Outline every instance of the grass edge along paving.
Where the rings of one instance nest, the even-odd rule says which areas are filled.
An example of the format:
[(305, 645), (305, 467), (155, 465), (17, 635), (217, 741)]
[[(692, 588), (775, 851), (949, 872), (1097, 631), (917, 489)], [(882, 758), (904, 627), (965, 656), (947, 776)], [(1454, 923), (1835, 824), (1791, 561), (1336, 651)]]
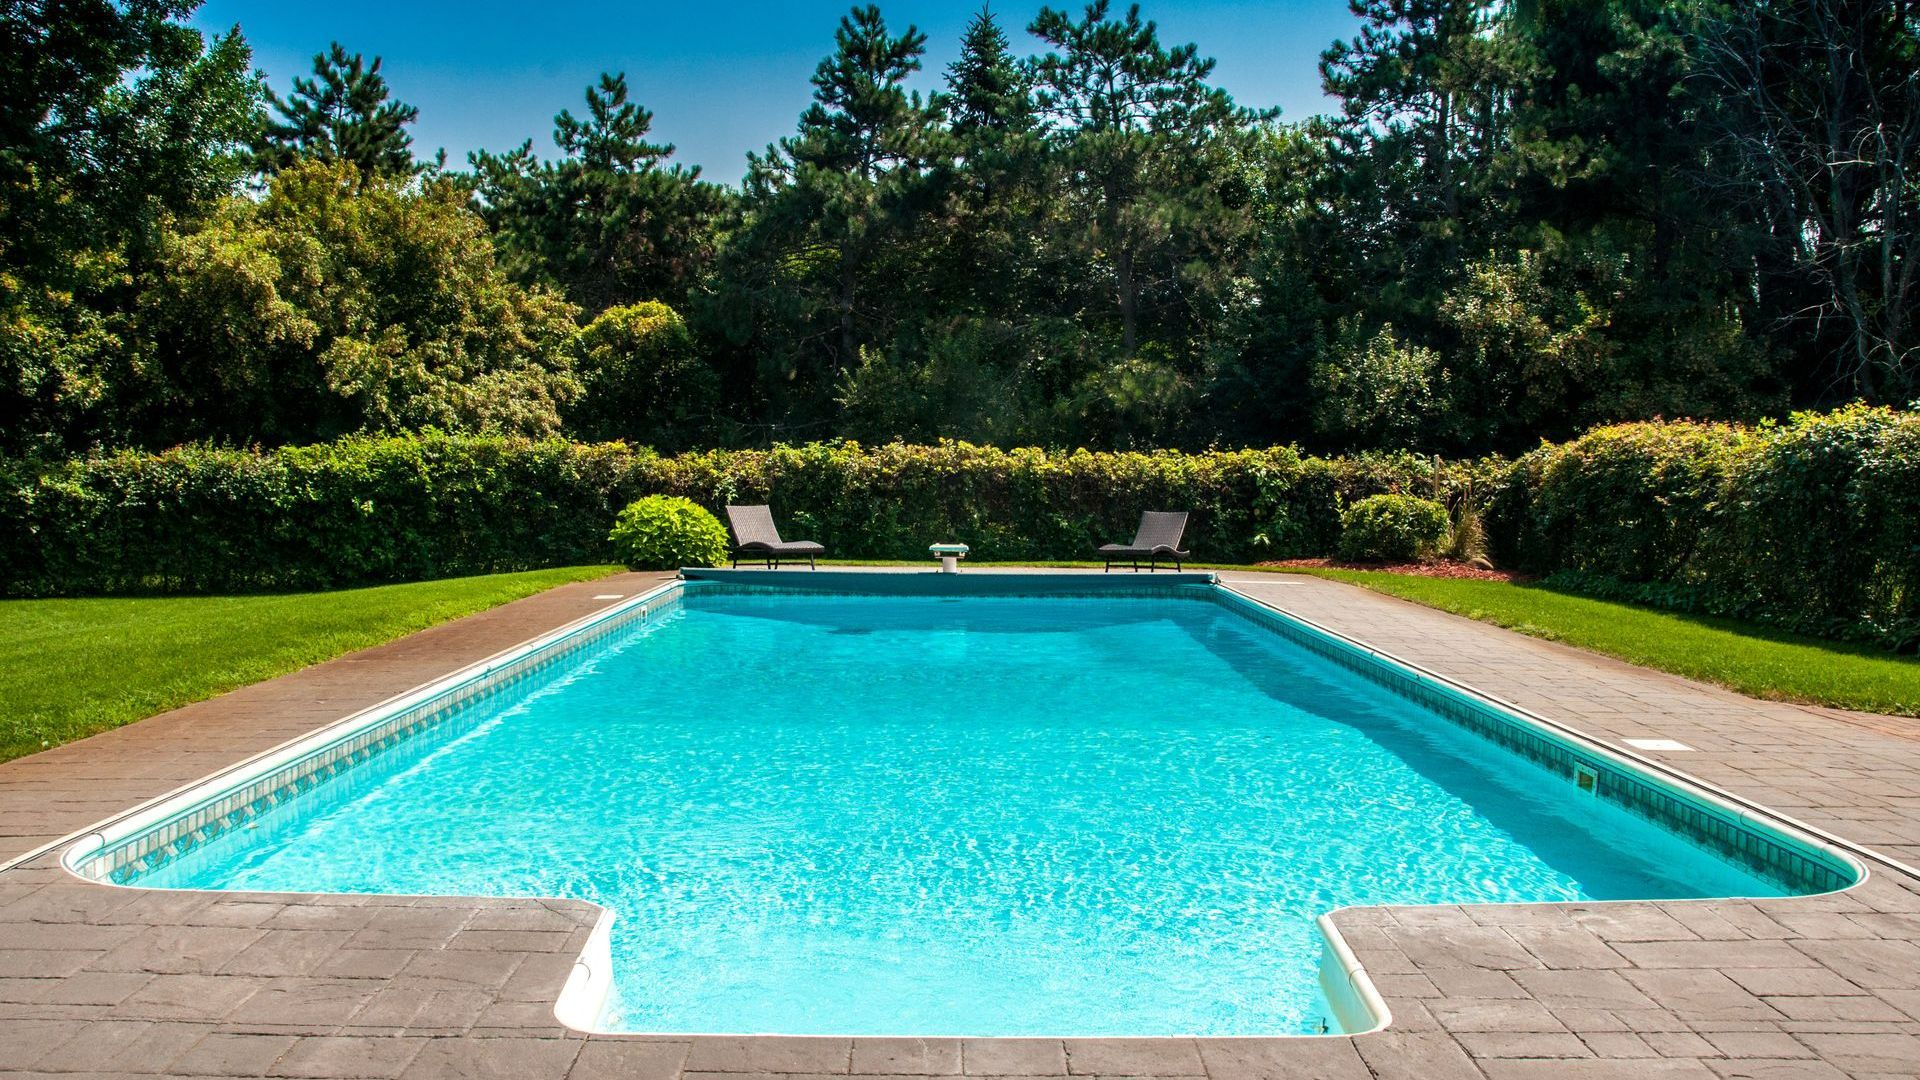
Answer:
[[(1741, 620), (1686, 614), (1581, 596), (1536, 585), (1337, 568), (1260, 566), (1198, 562), (1187, 564), (1193, 570), (1302, 574), (1346, 583), (1528, 635), (1588, 650), (1641, 666), (1724, 687), (1752, 697), (1898, 716), (1920, 717), (1920, 658), (1899, 656), (1873, 646), (1807, 637)], [(1015, 565), (1066, 568), (1100, 568), (1099, 562), (1057, 561), (1014, 563), (980, 562), (979, 566)], [(925, 565), (924, 561), (832, 560), (833, 565)]]
[(85, 737), (493, 607), (564, 584), (601, 577), (622, 569), (614, 566), (583, 566), (318, 592), (239, 595), (0, 600), (0, 756), (3, 762)]
[(1581, 596), (1535, 585), (1330, 568), (1302, 568), (1286, 570), (1347, 583), (1525, 634), (1597, 652), (1630, 663), (1721, 686), (1752, 697), (1908, 717), (1920, 716), (1920, 659), (1897, 655), (1872, 646), (1811, 638), (1739, 620), (1673, 612)]

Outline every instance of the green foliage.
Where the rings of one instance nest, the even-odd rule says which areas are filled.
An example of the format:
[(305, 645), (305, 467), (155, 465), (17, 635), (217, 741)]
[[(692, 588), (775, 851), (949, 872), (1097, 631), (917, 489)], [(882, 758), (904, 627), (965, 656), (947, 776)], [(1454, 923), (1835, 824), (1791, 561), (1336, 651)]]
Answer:
[(844, 558), (913, 559), (934, 536), (968, 542), (981, 560), (1070, 560), (1130, 534), (1141, 508), (1185, 508), (1193, 514), (1187, 538), (1199, 559), (1233, 563), (1345, 552), (1355, 557), (1415, 558), (1441, 547), (1470, 559), (1478, 510), (1495, 561), (1587, 591), (1910, 649), (1920, 638), (1920, 416), (1859, 406), (1751, 429), (1693, 422), (1618, 424), (1512, 462), (1369, 454), (1325, 459), (1287, 448), (1196, 453), (1002, 450), (953, 441), (930, 445), (831, 443), (660, 456), (624, 445), (465, 437), (367, 438), (257, 452), (190, 446), (155, 454), (121, 451), (65, 460), (0, 459), (0, 594), (24, 595), (319, 587), (604, 561), (612, 555), (604, 524), (636, 497), (671, 494), (715, 511), (728, 502), (777, 502), (785, 519)]
[(797, 133), (749, 159), (742, 204), (745, 219), (719, 263), (716, 293), (706, 305), (708, 321), (742, 356), (780, 417), (811, 426), (831, 417), (832, 396), (842, 377), (900, 316), (914, 295), (901, 285), (918, 277), (928, 210), (936, 206), (941, 169), (949, 157), (937, 105), (906, 89), (906, 80), (922, 66), (926, 37), (911, 25), (896, 35), (876, 6), (864, 5), (839, 20), (834, 52), (820, 61), (812, 78), (815, 99), (801, 115)]
[(350, 165), (364, 176), (407, 177), (418, 171), (407, 126), (417, 120), (418, 108), (390, 99), (379, 56), (369, 65), (359, 53), (351, 54), (336, 40), (327, 51), (312, 58), (312, 78), (294, 77), (292, 93), (285, 99), (269, 92), (268, 100), (278, 117), (264, 124), (256, 150), (257, 166), (263, 173), (275, 173), (305, 159)]
[(156, 454), (120, 451), (47, 465), (0, 460), (0, 591), (8, 595), (244, 591), (321, 588), (611, 561), (605, 530), (619, 508), (638, 495), (648, 455), (619, 446), (437, 436), (414, 438), (363, 438), (262, 452), (188, 446)]
[(1502, 493), (1495, 503), (1505, 510), (1505, 501), (1522, 496), (1529, 502), (1525, 512), (1501, 516), (1510, 528), (1523, 525), (1529, 531), (1502, 550), (1503, 561), (1544, 572), (1567, 570), (1644, 581), (1679, 582), (1698, 570), (1696, 556), (1709, 531), (1729, 470), (1749, 436), (1744, 430), (1724, 425), (1680, 423), (1619, 425), (1598, 429), (1569, 443), (1536, 451), (1516, 467), (1512, 494)]
[(1232, 144), (1222, 133), (1245, 126), (1256, 114), (1236, 106), (1225, 91), (1208, 83), (1215, 65), (1192, 45), (1163, 46), (1155, 23), (1143, 19), (1136, 3), (1120, 17), (1110, 17), (1110, 0), (1092, 0), (1077, 21), (1068, 12), (1044, 6), (1028, 29), (1052, 50), (1031, 62), (1039, 107), (1068, 181), (1079, 196), (1067, 202), (1073, 235), (1084, 239), (1077, 250), (1102, 272), (1089, 284), (1094, 294), (1114, 298), (1120, 323), (1119, 360), (1134, 359), (1145, 306), (1171, 304), (1203, 275), (1198, 264), (1230, 235), (1244, 231), (1249, 218), (1244, 202), (1209, 181), (1220, 154)]
[(1453, 497), (1486, 484), (1497, 462), (1451, 464), (1404, 455), (1321, 459), (1286, 448), (1197, 454), (1006, 451), (966, 444), (812, 444), (755, 451), (706, 451), (665, 458), (621, 445), (431, 436), (414, 438), (356, 438), (323, 445), (252, 451), (186, 447), (155, 454), (119, 451), (52, 463), (0, 459), (0, 594), (13, 595), (311, 588), (606, 561), (613, 553), (605, 530), (619, 508), (644, 495), (680, 495), (714, 511), (729, 502), (774, 502), (792, 527), (846, 558), (919, 558), (932, 538), (958, 539), (986, 560), (1086, 558), (1098, 544), (1129, 537), (1143, 508), (1187, 508), (1194, 513), (1186, 538), (1201, 559), (1233, 561), (1325, 554), (1336, 544), (1340, 506), (1388, 490)]
[[(1321, 69), (1338, 114), (1288, 122), (1234, 105), (1196, 45), (1170, 42), (1136, 4), (1042, 7), (1026, 28), (1038, 54), (1021, 56), (991, 10), (974, 16), (938, 91), (914, 92), (928, 41), (863, 3), (839, 21), (794, 134), (750, 159), (738, 193), (675, 163), (622, 74), (607, 73), (553, 123), (557, 155), (476, 152), (466, 174), (414, 167), (410, 107), (390, 99), (381, 67), (334, 45), (285, 99), (265, 94), (238, 33), (205, 39), (185, 22), (194, 3), (0, 3), (0, 451), (322, 438), (338, 432), (443, 429), (575, 434), (738, 446), (845, 437), (1101, 448), (1264, 446), (1297, 438), (1311, 449), (1513, 454), (1608, 423), (1677, 416), (1745, 423), (1856, 399), (1899, 406), (1920, 386), (1920, 74), (1920, 37), (1908, 4), (1674, 0), (1352, 0), (1359, 32), (1324, 53)], [(585, 315), (656, 300), (684, 314), (691, 349), (689, 401), (625, 421), (568, 405), (565, 309), (540, 289), (561, 293)], [(321, 159), (360, 174), (338, 197), (272, 189), (258, 208), (233, 199), (257, 144), (268, 173)], [(368, 239), (367, 226), (399, 230), (392, 247)]]
[(1313, 369), (1311, 381), (1315, 401), (1315, 427), (1333, 444), (1352, 447), (1383, 446), (1414, 447), (1422, 444), (1434, 400), (1440, 359), (1433, 350), (1399, 341), (1390, 324), (1366, 338), (1356, 320), (1343, 321), (1335, 344)]
[(575, 367), (583, 392), (567, 413), (569, 431), (593, 440), (623, 440), (676, 451), (693, 445), (713, 427), (720, 397), (719, 377), (701, 358), (682, 316), (663, 303), (650, 301), (606, 310), (578, 334), (575, 345)]
[(140, 327), (153, 343), (129, 406), (142, 442), (163, 444), (199, 437), (278, 443), (328, 438), (345, 433), (435, 429), (545, 436), (559, 432), (561, 407), (579, 392), (570, 372), (573, 308), (553, 293), (513, 285), (498, 271), (482, 222), (466, 206), (463, 194), (440, 182), (418, 189), (360, 173), (350, 165), (307, 162), (280, 171), (263, 200), (234, 198), (199, 226), (165, 235), (139, 304)]
[(554, 141), (563, 156), (543, 163), (532, 152), (531, 140), (506, 155), (479, 151), (470, 156), (480, 209), (494, 231), (504, 265), (519, 279), (554, 284), (589, 312), (648, 299), (682, 301), (713, 255), (717, 229), (732, 202), (724, 188), (699, 180), (699, 169), (665, 165), (675, 147), (647, 142), (653, 114), (630, 99), (626, 75), (603, 73), (599, 85), (586, 89), (587, 115), (581, 118), (564, 109), (555, 118)]
[(109, 405), (135, 365), (135, 339), (128, 315), (130, 300), (158, 232), (167, 219), (197, 214), (230, 192), (245, 170), (246, 146), (259, 122), (261, 90), (251, 73), (251, 51), (236, 32), (207, 38), (183, 22), (193, 3), (42, 2), (0, 0), (0, 450), (81, 445), (125, 436)]
[(1920, 639), (1920, 415), (1856, 406), (1825, 414), (1796, 414), (1788, 423), (1747, 429), (1686, 422), (1624, 425), (1600, 429), (1566, 445), (1544, 447), (1518, 462), (1492, 500), (1488, 518), (1497, 556), (1580, 591), (1672, 607), (1765, 621), (1821, 636), (1867, 640), (1910, 650)]
[(1408, 561), (1433, 555), (1446, 538), (1450, 522), (1446, 507), (1437, 502), (1409, 495), (1381, 494), (1359, 500), (1342, 511), (1338, 551), (1342, 559), (1361, 561)]
[(636, 500), (622, 509), (608, 538), (616, 556), (631, 568), (641, 570), (665, 570), (686, 567), (717, 566), (727, 558), (730, 547), (727, 531), (710, 511), (684, 497), (655, 495)]
[(1813, 4), (1798, 0), (1753, 0), (1710, 8), (1696, 31), (1694, 80), (1710, 95), (1702, 110), (1713, 136), (1713, 169), (1700, 171), (1716, 192), (1742, 201), (1752, 225), (1738, 234), (1757, 265), (1756, 296), (1773, 332), (1787, 331), (1809, 361), (1795, 373), (1804, 388), (1894, 403), (1910, 402), (1920, 390), (1920, 177), (1912, 165), (1920, 156), (1920, 20), (1910, 3), (1881, 0)]

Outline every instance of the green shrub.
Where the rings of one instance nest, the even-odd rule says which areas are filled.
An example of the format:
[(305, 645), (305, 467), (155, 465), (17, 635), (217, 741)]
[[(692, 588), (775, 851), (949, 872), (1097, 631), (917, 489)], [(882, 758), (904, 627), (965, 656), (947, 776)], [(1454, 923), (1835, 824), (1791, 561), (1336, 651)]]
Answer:
[(1552, 584), (1593, 595), (1762, 621), (1818, 636), (1872, 641), (1907, 651), (1920, 644), (1920, 414), (1855, 406), (1747, 428), (1681, 421), (1628, 424), (1598, 429), (1561, 446), (1545, 446), (1516, 462), (1497, 486), (1486, 515), (1493, 553), (1504, 563), (1547, 575)]
[(1497, 482), (1503, 465), (1495, 460), (1451, 463), (1402, 453), (1319, 459), (1286, 447), (1201, 453), (1005, 450), (948, 441), (934, 445), (834, 443), (660, 456), (623, 445), (476, 437), (350, 438), (321, 445), (248, 452), (192, 446), (156, 454), (126, 451), (55, 461), (0, 460), (0, 595), (68, 595), (110, 592), (200, 592), (319, 588), (612, 561), (607, 524), (628, 501), (649, 494), (679, 495), (716, 512), (729, 501), (779, 504), (783, 528), (847, 558), (920, 559), (932, 540), (963, 540), (981, 560), (1089, 559), (1098, 544), (1130, 538), (1143, 508), (1189, 509), (1188, 545), (1206, 562), (1235, 562), (1328, 554), (1339, 540), (1339, 507), (1381, 492), (1413, 492), (1453, 501)]
[(1589, 593), (1771, 622), (1807, 633), (1911, 649), (1920, 643), (1920, 414), (1859, 406), (1751, 428), (1684, 422), (1614, 425), (1518, 459), (1448, 462), (1402, 453), (1315, 458), (1286, 447), (1201, 453), (1005, 450), (954, 442), (865, 446), (850, 442), (662, 456), (625, 446), (485, 437), (365, 437), (257, 452), (189, 446), (160, 453), (121, 451), (56, 461), (0, 459), (0, 596), (312, 589), (612, 561), (607, 522), (636, 497), (675, 495), (715, 511), (728, 502), (775, 502), (790, 533), (825, 543), (837, 558), (919, 559), (932, 539), (967, 541), (979, 560), (1086, 559), (1099, 543), (1129, 538), (1143, 508), (1191, 510), (1188, 544), (1204, 562), (1239, 562), (1330, 554), (1342, 540), (1342, 512), (1380, 494), (1421, 495), (1454, 509), (1454, 541), (1469, 549), (1471, 513), (1478, 504), (1492, 559)]
[(1533, 566), (1663, 582), (1684, 581), (1695, 569), (1701, 543), (1711, 535), (1710, 525), (1729, 472), (1750, 440), (1747, 431), (1727, 425), (1679, 422), (1628, 424), (1599, 428), (1554, 450), (1545, 464), (1533, 509), (1538, 519), (1533, 549), (1523, 557)]
[(1363, 499), (1346, 508), (1341, 515), (1342, 528), (1339, 541), (1339, 554), (1345, 560), (1409, 561), (1432, 554), (1447, 537), (1449, 518), (1446, 508), (1438, 502), (1407, 495), (1380, 494)]
[(728, 533), (712, 513), (687, 498), (657, 495), (640, 498), (622, 509), (608, 538), (618, 558), (635, 570), (668, 570), (682, 567), (716, 566), (727, 558), (729, 547)]

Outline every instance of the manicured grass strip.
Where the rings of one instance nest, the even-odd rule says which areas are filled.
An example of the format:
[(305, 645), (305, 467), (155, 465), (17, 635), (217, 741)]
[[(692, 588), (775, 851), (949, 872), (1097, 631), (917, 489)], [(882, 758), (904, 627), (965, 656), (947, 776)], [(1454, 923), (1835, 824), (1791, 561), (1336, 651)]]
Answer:
[(15, 758), (127, 723), (563, 584), (603, 576), (619, 568), (592, 566), (482, 576), (328, 592), (237, 596), (0, 600), (0, 761)]
[(1750, 696), (1902, 716), (1920, 716), (1920, 659), (1898, 656), (1867, 646), (1822, 641), (1730, 619), (1674, 613), (1563, 593), (1539, 586), (1334, 569), (1305, 569), (1296, 572), (1347, 582), (1453, 613), (1690, 678), (1716, 683)]

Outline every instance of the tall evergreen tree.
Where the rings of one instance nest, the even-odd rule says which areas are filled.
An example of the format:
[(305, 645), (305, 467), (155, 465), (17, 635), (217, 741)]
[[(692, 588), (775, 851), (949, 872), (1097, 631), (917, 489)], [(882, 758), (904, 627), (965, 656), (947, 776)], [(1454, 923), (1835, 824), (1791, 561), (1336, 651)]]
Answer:
[(649, 299), (681, 304), (712, 253), (717, 223), (730, 205), (725, 190), (699, 179), (700, 169), (665, 164), (676, 148), (647, 140), (654, 114), (631, 100), (627, 77), (607, 73), (586, 90), (587, 113), (581, 118), (564, 109), (555, 117), (554, 142), (564, 156), (544, 164), (532, 153), (531, 140), (506, 155), (478, 151), (470, 156), (483, 212), (494, 229), (505, 262), (518, 277), (553, 282), (590, 313)]
[(1008, 37), (989, 7), (984, 7), (972, 17), (962, 39), (960, 56), (946, 69), (945, 111), (953, 132), (965, 136), (980, 132), (1014, 135), (1030, 132), (1039, 124), (1033, 97), (1031, 76), (1010, 52)]
[(946, 69), (946, 92), (938, 99), (948, 122), (956, 162), (948, 181), (951, 198), (944, 246), (946, 265), (939, 269), (944, 308), (991, 314), (1008, 321), (1027, 315), (1025, 302), (1034, 286), (1044, 237), (1035, 224), (1045, 217), (1050, 203), (1045, 155), (1030, 75), (1009, 50), (1007, 36), (990, 10), (983, 8), (969, 23), (959, 57)]
[(1185, 255), (1232, 212), (1209, 182), (1205, 160), (1213, 138), (1243, 128), (1251, 117), (1223, 90), (1208, 83), (1215, 61), (1199, 56), (1195, 45), (1162, 46), (1155, 23), (1143, 19), (1136, 3), (1121, 17), (1110, 17), (1108, 0), (1093, 0), (1077, 20), (1062, 10), (1043, 8), (1029, 30), (1055, 49), (1033, 62), (1039, 102), (1085, 216), (1075, 227), (1106, 274), (1121, 323), (1121, 354), (1131, 357), (1139, 346), (1143, 299), (1153, 288), (1169, 286)]
[(749, 218), (734, 249), (727, 294), (720, 299), (729, 336), (743, 344), (772, 323), (784, 324), (756, 350), (774, 382), (790, 384), (788, 413), (820, 413), (830, 405), (835, 381), (860, 358), (860, 353), (927, 282), (901, 263), (913, 261), (912, 243), (935, 193), (928, 180), (931, 167), (946, 152), (936, 108), (903, 85), (921, 65), (926, 38), (912, 25), (896, 35), (875, 5), (857, 7), (839, 21), (834, 53), (822, 60), (813, 75), (814, 101), (802, 114), (796, 134), (750, 158), (744, 201)]
[(1512, 37), (1500, 33), (1508, 5), (1492, 0), (1348, 0), (1352, 12), (1362, 20), (1361, 32), (1350, 40), (1337, 42), (1323, 54), (1321, 67), (1326, 93), (1341, 100), (1342, 113), (1332, 132), (1336, 151), (1328, 181), (1342, 189), (1335, 197), (1364, 209), (1370, 202), (1378, 213), (1357, 213), (1349, 223), (1365, 232), (1357, 239), (1378, 254), (1366, 291), (1380, 290), (1399, 309), (1385, 318), (1406, 327), (1430, 324), (1446, 273), (1463, 255), (1471, 257), (1488, 243), (1485, 208), (1493, 158), (1502, 146), (1510, 116), (1508, 97), (1513, 81)]
[(417, 120), (418, 108), (391, 98), (378, 56), (369, 65), (360, 53), (349, 54), (337, 40), (328, 51), (312, 57), (313, 78), (294, 77), (292, 93), (285, 99), (269, 92), (269, 101), (277, 117), (266, 123), (257, 150), (259, 169), (270, 174), (302, 158), (353, 164), (364, 176), (406, 176), (418, 171), (407, 126)]

